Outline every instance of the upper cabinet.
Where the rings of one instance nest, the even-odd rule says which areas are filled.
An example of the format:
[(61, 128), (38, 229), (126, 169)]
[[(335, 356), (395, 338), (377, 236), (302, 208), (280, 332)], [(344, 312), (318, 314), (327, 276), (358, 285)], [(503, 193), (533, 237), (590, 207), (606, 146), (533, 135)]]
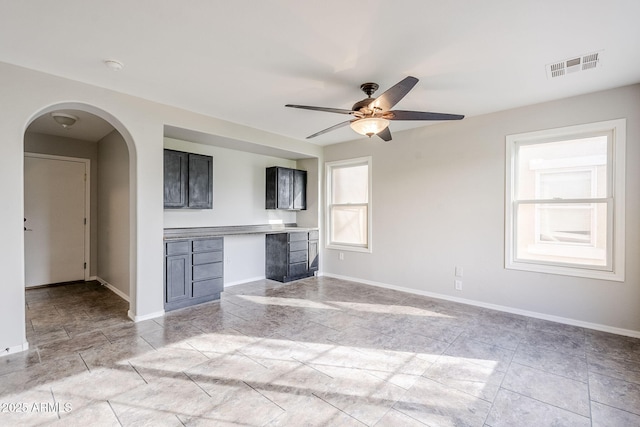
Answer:
[(266, 169), (266, 209), (306, 210), (306, 195), (307, 173), (306, 171), (281, 167), (271, 167)]
[(189, 208), (194, 209), (211, 209), (213, 200), (213, 158), (209, 156), (164, 149), (164, 208), (171, 209)]

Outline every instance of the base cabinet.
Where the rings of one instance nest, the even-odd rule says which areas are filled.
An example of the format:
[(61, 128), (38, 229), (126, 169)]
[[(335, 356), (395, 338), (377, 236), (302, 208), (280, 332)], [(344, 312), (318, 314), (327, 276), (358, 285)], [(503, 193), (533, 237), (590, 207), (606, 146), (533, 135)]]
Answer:
[(165, 242), (165, 311), (168, 311), (218, 299), (223, 289), (223, 237), (215, 238), (189, 239)]
[(284, 283), (312, 276), (318, 268), (318, 233), (316, 229), (308, 232), (300, 232), (302, 231), (267, 234), (265, 239), (266, 253), (266, 258), (265, 275), (267, 279), (279, 281)]

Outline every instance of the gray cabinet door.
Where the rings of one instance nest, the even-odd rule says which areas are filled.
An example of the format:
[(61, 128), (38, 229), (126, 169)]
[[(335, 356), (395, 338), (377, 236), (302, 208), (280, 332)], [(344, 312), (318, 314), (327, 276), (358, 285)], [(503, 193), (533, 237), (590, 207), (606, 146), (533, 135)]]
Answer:
[(308, 269), (310, 273), (312, 273), (318, 270), (319, 250), (319, 244), (318, 240), (309, 240), (308, 245)]
[(266, 251), (265, 258), (266, 263), (265, 268), (265, 275), (267, 279), (275, 280), (283, 282), (288, 273), (288, 237), (287, 233), (277, 233), (275, 234), (267, 234), (265, 237), (265, 247)]
[(293, 209), (293, 170), (285, 168), (277, 168), (277, 209)]
[(166, 264), (165, 279), (166, 283), (165, 290), (165, 303), (169, 304), (176, 303), (183, 300), (188, 300), (191, 296), (191, 275), (190, 273), (191, 269), (190, 254), (183, 255), (175, 255), (166, 257)]
[(302, 170), (293, 170), (293, 210), (306, 210), (306, 192), (307, 176), (307, 172)]
[(212, 157), (208, 156), (193, 154), (189, 153), (188, 158), (189, 167), (188, 168), (188, 207), (196, 209), (212, 209), (213, 193), (212, 189), (213, 183), (213, 172)]
[(187, 201), (188, 197), (187, 190), (188, 162), (188, 158), (187, 153), (171, 150), (164, 150), (164, 208), (183, 208), (187, 206)]
[(277, 167), (271, 167), (266, 169), (266, 173), (265, 180), (266, 185), (265, 196), (265, 209), (277, 209)]

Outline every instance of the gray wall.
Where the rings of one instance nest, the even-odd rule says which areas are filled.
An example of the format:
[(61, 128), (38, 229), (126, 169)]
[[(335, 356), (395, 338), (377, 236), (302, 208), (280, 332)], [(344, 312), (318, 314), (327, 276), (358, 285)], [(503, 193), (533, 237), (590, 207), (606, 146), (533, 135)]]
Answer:
[(98, 258), (98, 172), (98, 159), (97, 155), (98, 151), (96, 142), (75, 139), (30, 132), (26, 132), (24, 139), (24, 148), (25, 152), (44, 154), (86, 159), (90, 159), (90, 258), (89, 262), (90, 272), (90, 276), (96, 276), (97, 272)]
[[(477, 304), (494, 305), (513, 311), (527, 312), (626, 331), (640, 331), (640, 191), (640, 84), (466, 119), (460, 122), (443, 123), (394, 134), (394, 141), (388, 144), (362, 138), (351, 142), (327, 146), (324, 151), (324, 161), (331, 161), (371, 155), (373, 159), (373, 254), (345, 252), (344, 262), (339, 260), (339, 251), (324, 249), (324, 270), (327, 274), (355, 278), (379, 284), (404, 288), (418, 292), (463, 299)], [(626, 189), (626, 279), (623, 283), (509, 270), (504, 269), (505, 135), (614, 119), (627, 118)], [(464, 267), (463, 291), (454, 291), (454, 266)]]
[(98, 265), (97, 276), (128, 297), (130, 296), (130, 262), (129, 243), (130, 239), (129, 206), (130, 191), (129, 186), (129, 156), (126, 144), (122, 137), (117, 131), (113, 131), (98, 142), (98, 232)]
[(320, 215), (320, 205), (319, 190), (322, 186), (321, 181), (322, 172), (319, 167), (319, 159), (315, 158), (307, 159), (298, 160), (295, 168), (307, 171), (307, 209), (297, 213), (297, 225), (304, 227), (318, 227), (318, 223)]

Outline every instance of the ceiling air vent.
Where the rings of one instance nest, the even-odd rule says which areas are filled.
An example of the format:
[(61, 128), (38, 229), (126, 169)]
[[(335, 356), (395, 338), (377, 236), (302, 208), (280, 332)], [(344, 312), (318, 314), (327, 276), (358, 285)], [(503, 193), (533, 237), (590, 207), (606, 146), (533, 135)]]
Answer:
[(551, 79), (552, 78), (563, 77), (567, 75), (596, 68), (601, 60), (602, 52), (595, 52), (564, 60), (546, 65), (547, 77)]

